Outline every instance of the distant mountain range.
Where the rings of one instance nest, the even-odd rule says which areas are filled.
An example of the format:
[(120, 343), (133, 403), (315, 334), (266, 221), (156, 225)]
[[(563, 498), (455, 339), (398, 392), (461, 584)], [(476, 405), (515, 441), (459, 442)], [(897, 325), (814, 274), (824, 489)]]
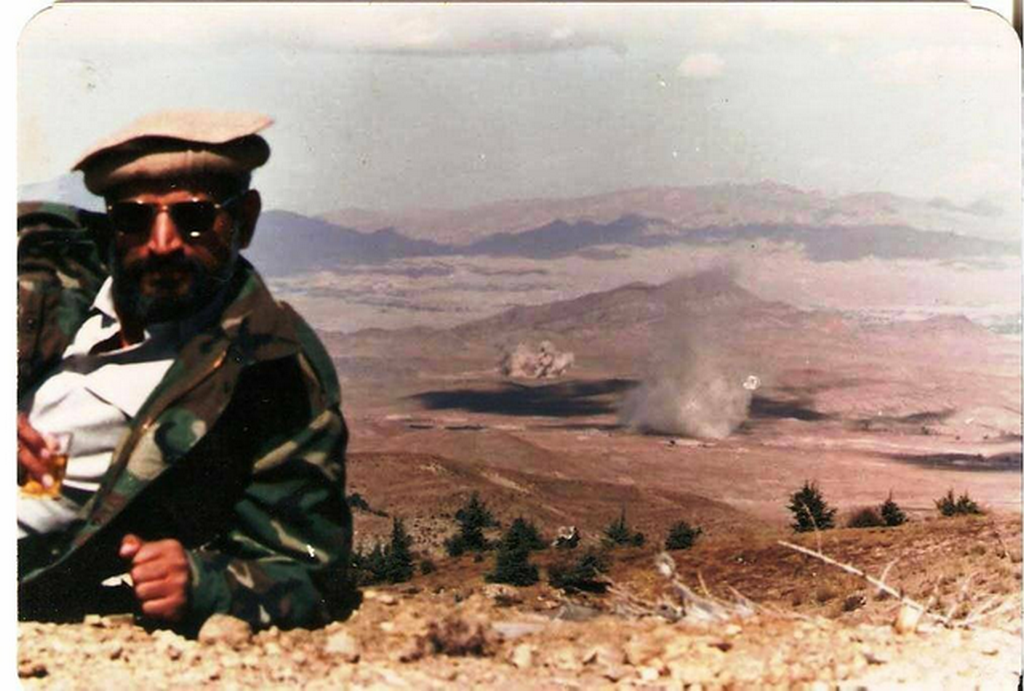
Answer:
[(286, 211), (268, 211), (262, 216), (249, 256), (266, 275), (277, 276), (364, 264), (381, 264), (390, 260), (413, 257), (467, 256), (516, 257), (545, 260), (612, 247), (659, 247), (673, 245), (707, 246), (734, 243), (792, 243), (801, 245), (811, 261), (851, 261), (870, 256), (886, 259), (952, 259), (1016, 254), (1018, 250), (1013, 244), (947, 233), (921, 231), (907, 226), (754, 224), (676, 229), (663, 220), (634, 215), (623, 216), (606, 223), (558, 220), (519, 233), (499, 232), (460, 246), (408, 237), (390, 227), (366, 233)]
[(1014, 241), (1019, 233), (1019, 218), (984, 199), (963, 207), (942, 198), (918, 200), (880, 192), (833, 196), (802, 190), (786, 185), (768, 181), (756, 184), (719, 184), (685, 187), (648, 187), (568, 199), (542, 199), (508, 200), (460, 209), (413, 209), (392, 213), (361, 209), (343, 209), (323, 215), (324, 220), (363, 232), (388, 227), (410, 237), (466, 246), (496, 233), (519, 233), (560, 221), (571, 224), (585, 221), (604, 225), (632, 215), (659, 219), (677, 229), (758, 225), (833, 226), (908, 226), (921, 230), (953, 233), (1003, 241)]
[[(984, 201), (961, 208), (942, 198), (924, 202), (882, 193), (829, 197), (770, 182), (753, 185), (724, 184), (681, 188), (646, 188), (564, 200), (513, 200), (458, 210), (417, 210), (395, 215), (347, 209), (317, 219), (289, 211), (271, 210), (263, 213), (249, 257), (270, 277), (360, 265), (377, 265), (402, 258), (456, 256), (518, 257), (543, 261), (579, 253), (594, 258), (615, 258), (614, 248), (741, 243), (793, 243), (801, 246), (811, 261), (849, 261), (871, 256), (886, 259), (954, 259), (1019, 254), (1019, 245), (1003, 236), (995, 219), (1006, 220), (996, 207)], [(19, 187), (19, 199), (50, 199), (98, 210), (102, 202), (86, 192), (79, 175), (67, 175), (50, 182)]]

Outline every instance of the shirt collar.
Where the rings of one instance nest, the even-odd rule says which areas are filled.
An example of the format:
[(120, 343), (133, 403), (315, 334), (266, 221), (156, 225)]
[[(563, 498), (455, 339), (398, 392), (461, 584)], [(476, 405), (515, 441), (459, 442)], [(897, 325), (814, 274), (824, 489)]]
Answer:
[(97, 311), (109, 319), (118, 322), (112, 294), (112, 278), (108, 276), (101, 286), (92, 304), (92, 309)]
[[(223, 308), (226, 294), (223, 288), (209, 303), (196, 313), (182, 320), (151, 324), (144, 328), (143, 342), (156, 338), (160, 340), (170, 339), (183, 340), (197, 333), (218, 318)], [(112, 291), (113, 278), (108, 276), (97, 293), (92, 305), (93, 310), (102, 315), (104, 327), (114, 324), (121, 326), (115, 309)]]

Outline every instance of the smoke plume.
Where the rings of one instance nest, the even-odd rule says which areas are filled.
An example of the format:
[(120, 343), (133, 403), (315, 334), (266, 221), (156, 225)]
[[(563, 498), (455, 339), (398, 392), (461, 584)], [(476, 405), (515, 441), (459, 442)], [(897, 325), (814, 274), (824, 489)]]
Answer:
[(719, 350), (712, 350), (715, 339), (699, 340), (690, 335), (672, 339), (652, 365), (650, 373), (641, 384), (627, 396), (620, 410), (620, 422), (639, 431), (690, 436), (699, 438), (722, 439), (728, 436), (747, 418), (753, 393), (761, 382), (738, 362), (732, 362)]

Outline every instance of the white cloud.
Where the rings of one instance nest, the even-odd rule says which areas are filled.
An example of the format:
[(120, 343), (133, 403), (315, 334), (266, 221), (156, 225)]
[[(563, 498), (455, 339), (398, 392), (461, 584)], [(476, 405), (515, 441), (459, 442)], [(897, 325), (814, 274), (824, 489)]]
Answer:
[(695, 79), (712, 79), (721, 75), (725, 66), (725, 62), (717, 53), (706, 52), (690, 54), (681, 62), (677, 70), (683, 76)]

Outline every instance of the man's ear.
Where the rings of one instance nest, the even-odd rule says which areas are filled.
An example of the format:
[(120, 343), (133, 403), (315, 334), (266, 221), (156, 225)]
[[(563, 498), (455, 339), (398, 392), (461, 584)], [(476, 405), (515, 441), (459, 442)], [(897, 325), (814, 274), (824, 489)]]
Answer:
[(239, 208), (239, 249), (244, 249), (248, 247), (252, 240), (255, 230), (257, 221), (261, 211), (261, 198), (257, 190), (249, 189), (238, 202)]

